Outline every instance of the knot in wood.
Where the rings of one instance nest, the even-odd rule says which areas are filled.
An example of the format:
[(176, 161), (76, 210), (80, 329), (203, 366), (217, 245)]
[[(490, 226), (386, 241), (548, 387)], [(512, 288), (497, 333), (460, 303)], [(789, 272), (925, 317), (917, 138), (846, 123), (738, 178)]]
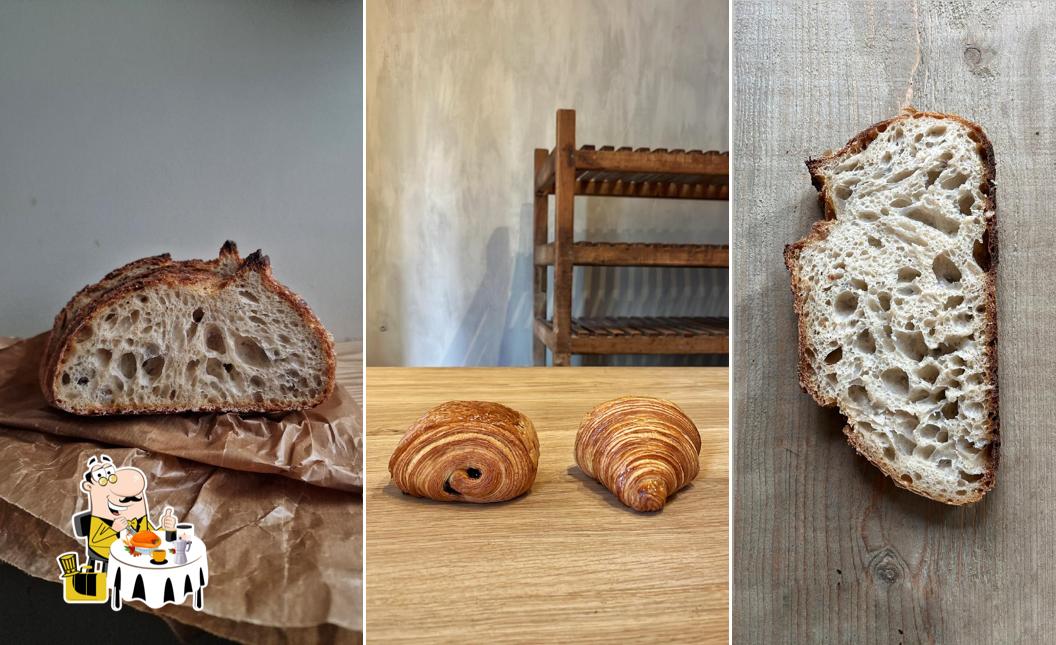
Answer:
[(877, 577), (885, 583), (892, 584), (898, 581), (900, 574), (897, 568), (891, 564), (882, 564), (877, 567), (876, 572)]
[(888, 547), (876, 553), (871, 560), (869, 567), (876, 579), (885, 584), (891, 585), (897, 583), (903, 578), (905, 565), (901, 558), (894, 549)]

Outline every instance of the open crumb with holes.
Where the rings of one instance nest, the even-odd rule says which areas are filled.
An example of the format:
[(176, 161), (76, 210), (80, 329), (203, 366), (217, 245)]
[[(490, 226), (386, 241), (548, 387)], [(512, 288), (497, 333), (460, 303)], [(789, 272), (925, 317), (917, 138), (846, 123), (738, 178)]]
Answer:
[(807, 163), (824, 209), (824, 219), (815, 223), (806, 238), (785, 248), (785, 262), (790, 273), (799, 328), (801, 385), (820, 405), (837, 407), (847, 418), (845, 433), (852, 445), (900, 486), (932, 499), (955, 505), (977, 501), (994, 485), (999, 443), (996, 300), (995, 294), (997, 252), (994, 156), (990, 142), (979, 126), (954, 115), (909, 111), (857, 134), (843, 149)]
[(336, 379), (332, 338), (301, 298), (272, 278), (269, 259), (258, 251), (243, 260), (233, 242), (228, 241), (215, 260), (172, 261), (167, 254), (141, 259), (118, 269), (76, 294), (57, 317), (41, 365), (40, 382), (47, 401), (60, 409), (84, 415), (220, 411), (261, 412), (298, 410), (318, 405), (331, 394)]

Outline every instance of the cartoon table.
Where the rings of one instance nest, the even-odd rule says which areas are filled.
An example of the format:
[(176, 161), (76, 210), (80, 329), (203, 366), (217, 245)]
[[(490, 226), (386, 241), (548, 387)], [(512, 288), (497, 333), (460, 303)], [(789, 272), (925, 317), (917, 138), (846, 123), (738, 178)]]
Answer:
[(154, 564), (150, 553), (130, 554), (128, 548), (119, 540), (112, 545), (108, 562), (107, 583), (112, 609), (119, 610), (123, 601), (139, 600), (151, 608), (159, 608), (168, 603), (180, 604), (188, 594), (194, 594), (194, 608), (200, 610), (203, 605), (203, 588), (207, 586), (209, 574), (205, 544), (198, 538), (191, 538), (187, 553), (187, 563), (176, 565), (174, 554), (170, 552), (175, 543), (164, 541), (164, 532), (158, 532), (163, 541), (159, 549), (164, 549), (167, 554), (166, 564)]

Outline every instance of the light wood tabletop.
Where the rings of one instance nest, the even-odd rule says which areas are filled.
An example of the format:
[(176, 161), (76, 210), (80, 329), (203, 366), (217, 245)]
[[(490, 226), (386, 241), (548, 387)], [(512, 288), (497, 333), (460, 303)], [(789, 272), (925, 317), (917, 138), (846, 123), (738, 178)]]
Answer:
[[(931, 0), (877, 2), (740, 0), (734, 3), (735, 168), (734, 241), (734, 519), (733, 640), (746, 643), (991, 643), (1052, 642), (1056, 631), (1056, 517), (1050, 492), (1056, 488), (1056, 443), (1048, 426), (1056, 415), (1056, 372), (1050, 362), (1056, 342), (1051, 267), (1056, 238), (1050, 195), (1056, 147), (1056, 52), (1052, 45), (1056, 22), (1052, 3)], [(901, 490), (847, 446), (837, 413), (819, 408), (797, 385), (797, 345), (789, 279), (782, 260), (783, 246), (802, 238), (821, 212), (803, 160), (840, 146), (871, 123), (896, 115), (907, 101), (919, 109), (957, 113), (981, 124), (993, 143), (997, 166), (997, 215), (1000, 244), (998, 290), (1002, 457), (995, 487), (980, 503), (964, 508), (947, 507)]]
[[(368, 368), (366, 489), (367, 539), (367, 638), (374, 642), (726, 642), (728, 617), (728, 408), (726, 368), (631, 368)], [(506, 503), (483, 505), (434, 502), (403, 495), (390, 481), (386, 463), (406, 428), (430, 407), (451, 399), (491, 400), (513, 407), (531, 417), (540, 439), (540, 463), (536, 481), (530, 493)], [(676, 495), (659, 514), (638, 514), (620, 505), (606, 489), (584, 475), (575, 464), (572, 447), (579, 423), (594, 405), (624, 394), (653, 395), (674, 401), (694, 420), (702, 435), (701, 472), (693, 484)]]

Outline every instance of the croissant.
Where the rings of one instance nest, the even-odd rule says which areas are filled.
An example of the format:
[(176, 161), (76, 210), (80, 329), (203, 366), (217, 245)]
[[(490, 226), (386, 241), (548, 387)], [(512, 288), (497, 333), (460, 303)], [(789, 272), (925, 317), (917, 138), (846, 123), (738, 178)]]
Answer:
[(539, 441), (533, 425), (526, 415), (496, 403), (475, 401), (450, 401), (432, 408), (413, 424), (398, 444), (389, 461), (389, 472), (396, 486), (406, 494), (442, 501), (458, 501), (481, 503), (505, 501), (521, 495), (530, 489), (536, 476), (539, 458)]
[(689, 417), (673, 403), (659, 398), (626, 396), (596, 406), (581, 423), (575, 442), (575, 459), (582, 470), (608, 488), (625, 505), (637, 511), (657, 511), (663, 508), (668, 497), (682, 488), (696, 477), (699, 471), (698, 457), (701, 447), (699, 432)]

